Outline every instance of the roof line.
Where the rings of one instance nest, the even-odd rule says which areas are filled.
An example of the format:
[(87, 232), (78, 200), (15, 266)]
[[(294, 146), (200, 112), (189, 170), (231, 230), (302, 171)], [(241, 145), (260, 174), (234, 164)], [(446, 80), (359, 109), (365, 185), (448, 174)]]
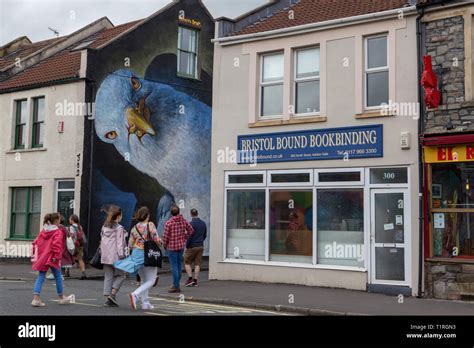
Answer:
[(316, 29), (326, 29), (332, 27), (348, 25), (360, 21), (379, 20), (392, 15), (401, 11), (406, 14), (410, 14), (411, 12), (416, 13), (416, 6), (410, 6), (408, 7), (402, 7), (390, 10), (382, 11), (366, 14), (342, 18), (313, 23), (304, 24), (296, 26), (289, 27), (241, 35), (231, 36), (214, 39), (211, 42), (222, 44), (228, 44), (228, 45), (251, 41), (255, 41), (261, 39), (266, 39), (271, 37), (291, 35), (295, 32), (306, 31), (312, 31)]
[(225, 16), (221, 16), (215, 19), (216, 21), (223, 20), (229, 21), (234, 23), (239, 21), (253, 14), (258, 12), (263, 9), (272, 5), (273, 5), (280, 0), (269, 0), (265, 3), (236, 17), (234, 18), (230, 18)]

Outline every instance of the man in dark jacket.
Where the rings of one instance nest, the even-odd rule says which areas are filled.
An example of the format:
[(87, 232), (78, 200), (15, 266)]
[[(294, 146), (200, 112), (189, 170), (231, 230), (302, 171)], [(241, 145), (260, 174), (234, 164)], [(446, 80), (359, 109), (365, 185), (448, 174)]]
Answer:
[[(191, 209), (191, 214), (192, 220), (190, 223), (194, 230), (194, 234), (187, 240), (186, 249), (184, 257), (185, 268), (188, 276), (188, 280), (186, 281), (185, 286), (198, 286), (198, 279), (204, 247), (204, 241), (207, 236), (207, 228), (205, 223), (198, 216), (198, 211), (195, 209)], [(194, 279), (192, 276), (192, 265), (194, 262)]]

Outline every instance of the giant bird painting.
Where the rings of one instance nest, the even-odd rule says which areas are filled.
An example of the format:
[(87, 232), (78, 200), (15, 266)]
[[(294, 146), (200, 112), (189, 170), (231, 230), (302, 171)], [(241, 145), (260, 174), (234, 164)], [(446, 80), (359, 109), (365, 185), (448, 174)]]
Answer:
[[(162, 231), (163, 224), (169, 217), (169, 209), (173, 202), (185, 207), (184, 212), (188, 212), (190, 208), (198, 209), (203, 220), (209, 225), (210, 195), (211, 126), (211, 108), (193, 96), (177, 90), (173, 86), (140, 78), (129, 70), (122, 69), (109, 74), (102, 82), (96, 96), (95, 130), (99, 140), (113, 145), (121, 156), (139, 171), (155, 179), (166, 191), (164, 195), (155, 198), (159, 201), (157, 213), (158, 229)], [(135, 180), (132, 176), (126, 180)]]

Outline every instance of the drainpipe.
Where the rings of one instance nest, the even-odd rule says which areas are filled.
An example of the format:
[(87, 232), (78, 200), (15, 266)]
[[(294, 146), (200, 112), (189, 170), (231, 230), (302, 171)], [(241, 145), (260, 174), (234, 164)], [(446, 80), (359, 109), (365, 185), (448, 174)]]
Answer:
[(423, 91), (421, 83), (423, 68), (423, 40), (422, 25), (421, 21), (425, 13), (423, 4), (418, 4), (417, 9), (418, 15), (416, 19), (417, 41), (417, 48), (418, 94), (418, 100), (420, 107), (420, 112), (418, 122), (418, 153), (419, 159), (418, 163), (419, 169), (419, 255), (418, 288), (417, 297), (422, 299), (423, 295), (424, 253), (424, 241), (423, 237), (424, 231), (424, 208), (423, 204), (424, 176), (424, 168), (421, 138), (424, 128), (424, 121), (425, 113), (423, 97)]

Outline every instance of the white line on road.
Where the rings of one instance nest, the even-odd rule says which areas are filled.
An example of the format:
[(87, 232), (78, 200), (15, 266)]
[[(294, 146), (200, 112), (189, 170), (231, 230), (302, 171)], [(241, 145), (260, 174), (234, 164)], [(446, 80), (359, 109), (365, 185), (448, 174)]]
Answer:
[(9, 283), (23, 283), (26, 281), (22, 280), (0, 280), (0, 282)]

